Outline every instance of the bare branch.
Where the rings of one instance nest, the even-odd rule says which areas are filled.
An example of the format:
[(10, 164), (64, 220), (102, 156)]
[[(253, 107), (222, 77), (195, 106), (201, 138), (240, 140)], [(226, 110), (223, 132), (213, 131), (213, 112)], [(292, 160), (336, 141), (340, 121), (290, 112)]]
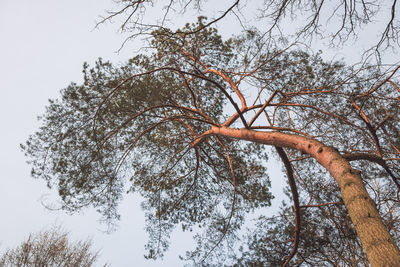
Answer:
[(283, 267), (288, 266), (289, 262), (293, 258), (297, 251), (299, 243), (301, 223), (300, 206), (299, 201), (299, 197), (296, 184), (293, 173), (292, 167), (290, 161), (285, 152), (283, 148), (275, 146), (278, 153), (284, 164), (286, 171), (291, 191), (294, 204), (293, 206), (295, 215), (295, 222), (294, 239), (294, 243), (291, 252), (284, 260)]

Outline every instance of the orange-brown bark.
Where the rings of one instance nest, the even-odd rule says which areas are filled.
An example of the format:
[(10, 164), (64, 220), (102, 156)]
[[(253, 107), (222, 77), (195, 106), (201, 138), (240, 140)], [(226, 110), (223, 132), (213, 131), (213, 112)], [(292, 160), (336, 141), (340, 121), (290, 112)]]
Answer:
[(342, 198), (366, 253), (369, 261), (372, 266), (400, 266), (400, 252), (393, 239), (384, 225), (373, 201), (370, 197), (361, 179), (360, 172), (353, 169), (349, 163), (335, 148), (327, 146), (317, 141), (301, 136), (292, 134), (277, 132), (263, 132), (245, 129), (236, 129), (224, 127), (217, 127), (213, 126), (207, 134), (218, 135), (281, 147), (287, 147), (298, 150), (311, 156), (319, 162), (331, 175), (336, 181), (340, 187)]

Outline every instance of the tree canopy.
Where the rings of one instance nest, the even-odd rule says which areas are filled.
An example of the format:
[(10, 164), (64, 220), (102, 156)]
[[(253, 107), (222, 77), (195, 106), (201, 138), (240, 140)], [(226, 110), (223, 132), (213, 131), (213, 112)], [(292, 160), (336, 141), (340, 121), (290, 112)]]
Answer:
[[(367, 266), (367, 260), (382, 263), (372, 244), (383, 242), (392, 263), (399, 259), (399, 211), (400, 139), (398, 66), (383, 69), (367, 64), (346, 67), (342, 62), (325, 62), (319, 53), (312, 54), (296, 44), (268, 43), (269, 37), (255, 30), (249, 30), (235, 37), (225, 40), (200, 16), (198, 23), (186, 25), (181, 31), (175, 32), (164, 28), (154, 31), (148, 53), (137, 55), (124, 65), (116, 66), (100, 59), (94, 67), (83, 66), (84, 83), (80, 85), (74, 83), (62, 90), (60, 99), (51, 101), (41, 119), (42, 127), (22, 146), (33, 167), (32, 175), (46, 180), (49, 186), (58, 188), (64, 209), (74, 211), (89, 205), (95, 206), (108, 222), (118, 218), (117, 205), (126, 192), (137, 192), (143, 196), (150, 240), (147, 246), (148, 258), (160, 257), (168, 247), (168, 240), (173, 228), (178, 225), (184, 230), (195, 230), (198, 247), (185, 256), (196, 265), (263, 265), (312, 264)], [(277, 156), (283, 161), (289, 183), (288, 194), (294, 203), (293, 209), (284, 205), (279, 215), (271, 218), (262, 215), (248, 236), (248, 242), (239, 249), (234, 249), (235, 241), (242, 240), (239, 232), (249, 214), (260, 212), (271, 203), (270, 178), (263, 162), (269, 158), (263, 144), (276, 146)], [(370, 239), (364, 229), (386, 231), (382, 236), (374, 232)]]

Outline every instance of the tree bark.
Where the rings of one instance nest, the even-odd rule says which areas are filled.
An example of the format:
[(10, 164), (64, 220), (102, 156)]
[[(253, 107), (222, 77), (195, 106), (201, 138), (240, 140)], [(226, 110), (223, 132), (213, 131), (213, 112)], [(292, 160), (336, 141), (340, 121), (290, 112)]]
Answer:
[(286, 147), (298, 150), (311, 156), (319, 162), (331, 175), (336, 181), (340, 187), (342, 198), (367, 256), (371, 266), (400, 266), (400, 252), (389, 232), (383, 223), (382, 219), (377, 210), (374, 202), (370, 197), (362, 181), (359, 171), (353, 169), (349, 163), (335, 148), (327, 146), (320, 142), (301, 136), (292, 134), (277, 132), (262, 132), (245, 129), (238, 129), (223, 127), (215, 127), (214, 125), (208, 133), (212, 135), (218, 135), (281, 147)]

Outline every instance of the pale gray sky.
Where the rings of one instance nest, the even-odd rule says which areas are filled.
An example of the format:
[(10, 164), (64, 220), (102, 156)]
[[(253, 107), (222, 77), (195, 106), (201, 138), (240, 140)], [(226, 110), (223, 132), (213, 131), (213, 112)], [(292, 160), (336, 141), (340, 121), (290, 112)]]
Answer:
[[(103, 232), (106, 227), (98, 222), (99, 216), (92, 210), (84, 210), (81, 214), (67, 215), (61, 211), (49, 211), (44, 208), (41, 201), (49, 192), (42, 180), (33, 180), (30, 176), (30, 167), (25, 163), (25, 159), (19, 148), (19, 144), (25, 141), (39, 126), (36, 117), (44, 112), (44, 108), (49, 98), (59, 97), (59, 91), (73, 81), (79, 83), (82, 79), (82, 65), (85, 60), (91, 64), (99, 57), (116, 62), (122, 62), (134, 55), (133, 48), (137, 44), (131, 43), (118, 54), (114, 53), (120, 46), (124, 38), (116, 32), (116, 25), (106, 25), (97, 30), (92, 30), (99, 15), (113, 6), (112, 0), (18, 0), (0, 0), (0, 122), (1, 128), (0, 149), (0, 210), (1, 214), (0, 227), (0, 251), (18, 244), (31, 233), (49, 228), (56, 223), (62, 224), (72, 235), (74, 239), (92, 237), (95, 248), (100, 249), (102, 254), (99, 263), (108, 262), (115, 266), (161, 266), (160, 262), (145, 261), (143, 257), (147, 235), (144, 230), (144, 215), (140, 207), (140, 198), (130, 195), (124, 200), (120, 207), (122, 218), (116, 232), (109, 234)], [(171, 247), (163, 261), (162, 266), (183, 266), (177, 257), (194, 244), (189, 236), (176, 231), (173, 236)], [(284, 179), (275, 172), (273, 182)], [(345, 56), (341, 51), (336, 51), (340, 57)], [(276, 187), (272, 192), (280, 192)]]
[[(36, 232), (50, 227), (55, 223), (60, 223), (77, 238), (93, 237), (94, 246), (101, 250), (102, 255), (99, 263), (107, 261), (114, 266), (161, 266), (159, 262), (145, 261), (143, 257), (146, 234), (144, 230), (144, 215), (140, 208), (139, 198), (130, 196), (123, 202), (120, 208), (122, 219), (116, 232), (111, 234), (102, 233), (106, 227), (98, 223), (99, 216), (92, 210), (86, 210), (80, 214), (70, 216), (61, 211), (57, 212), (46, 210), (41, 203), (43, 196), (49, 193), (43, 181), (30, 178), (30, 167), (25, 163), (25, 159), (19, 148), (19, 144), (25, 141), (39, 126), (36, 117), (44, 112), (48, 99), (58, 97), (59, 90), (67, 86), (71, 81), (80, 82), (82, 78), (82, 65), (84, 61), (92, 63), (100, 56), (115, 62), (124, 61), (133, 55), (131, 49), (125, 49), (119, 54), (114, 53), (122, 43), (123, 37), (116, 32), (113, 25), (104, 26), (99, 30), (92, 30), (99, 15), (113, 5), (111, 0), (34, 0), (0, 0), (0, 121), (1, 126), (0, 151), (0, 210), (1, 214), (0, 227), (0, 251), (18, 244), (32, 232)], [(183, 254), (191, 240), (183, 237), (179, 232), (162, 266), (178, 266), (182, 264), (178, 259), (178, 254)]]

